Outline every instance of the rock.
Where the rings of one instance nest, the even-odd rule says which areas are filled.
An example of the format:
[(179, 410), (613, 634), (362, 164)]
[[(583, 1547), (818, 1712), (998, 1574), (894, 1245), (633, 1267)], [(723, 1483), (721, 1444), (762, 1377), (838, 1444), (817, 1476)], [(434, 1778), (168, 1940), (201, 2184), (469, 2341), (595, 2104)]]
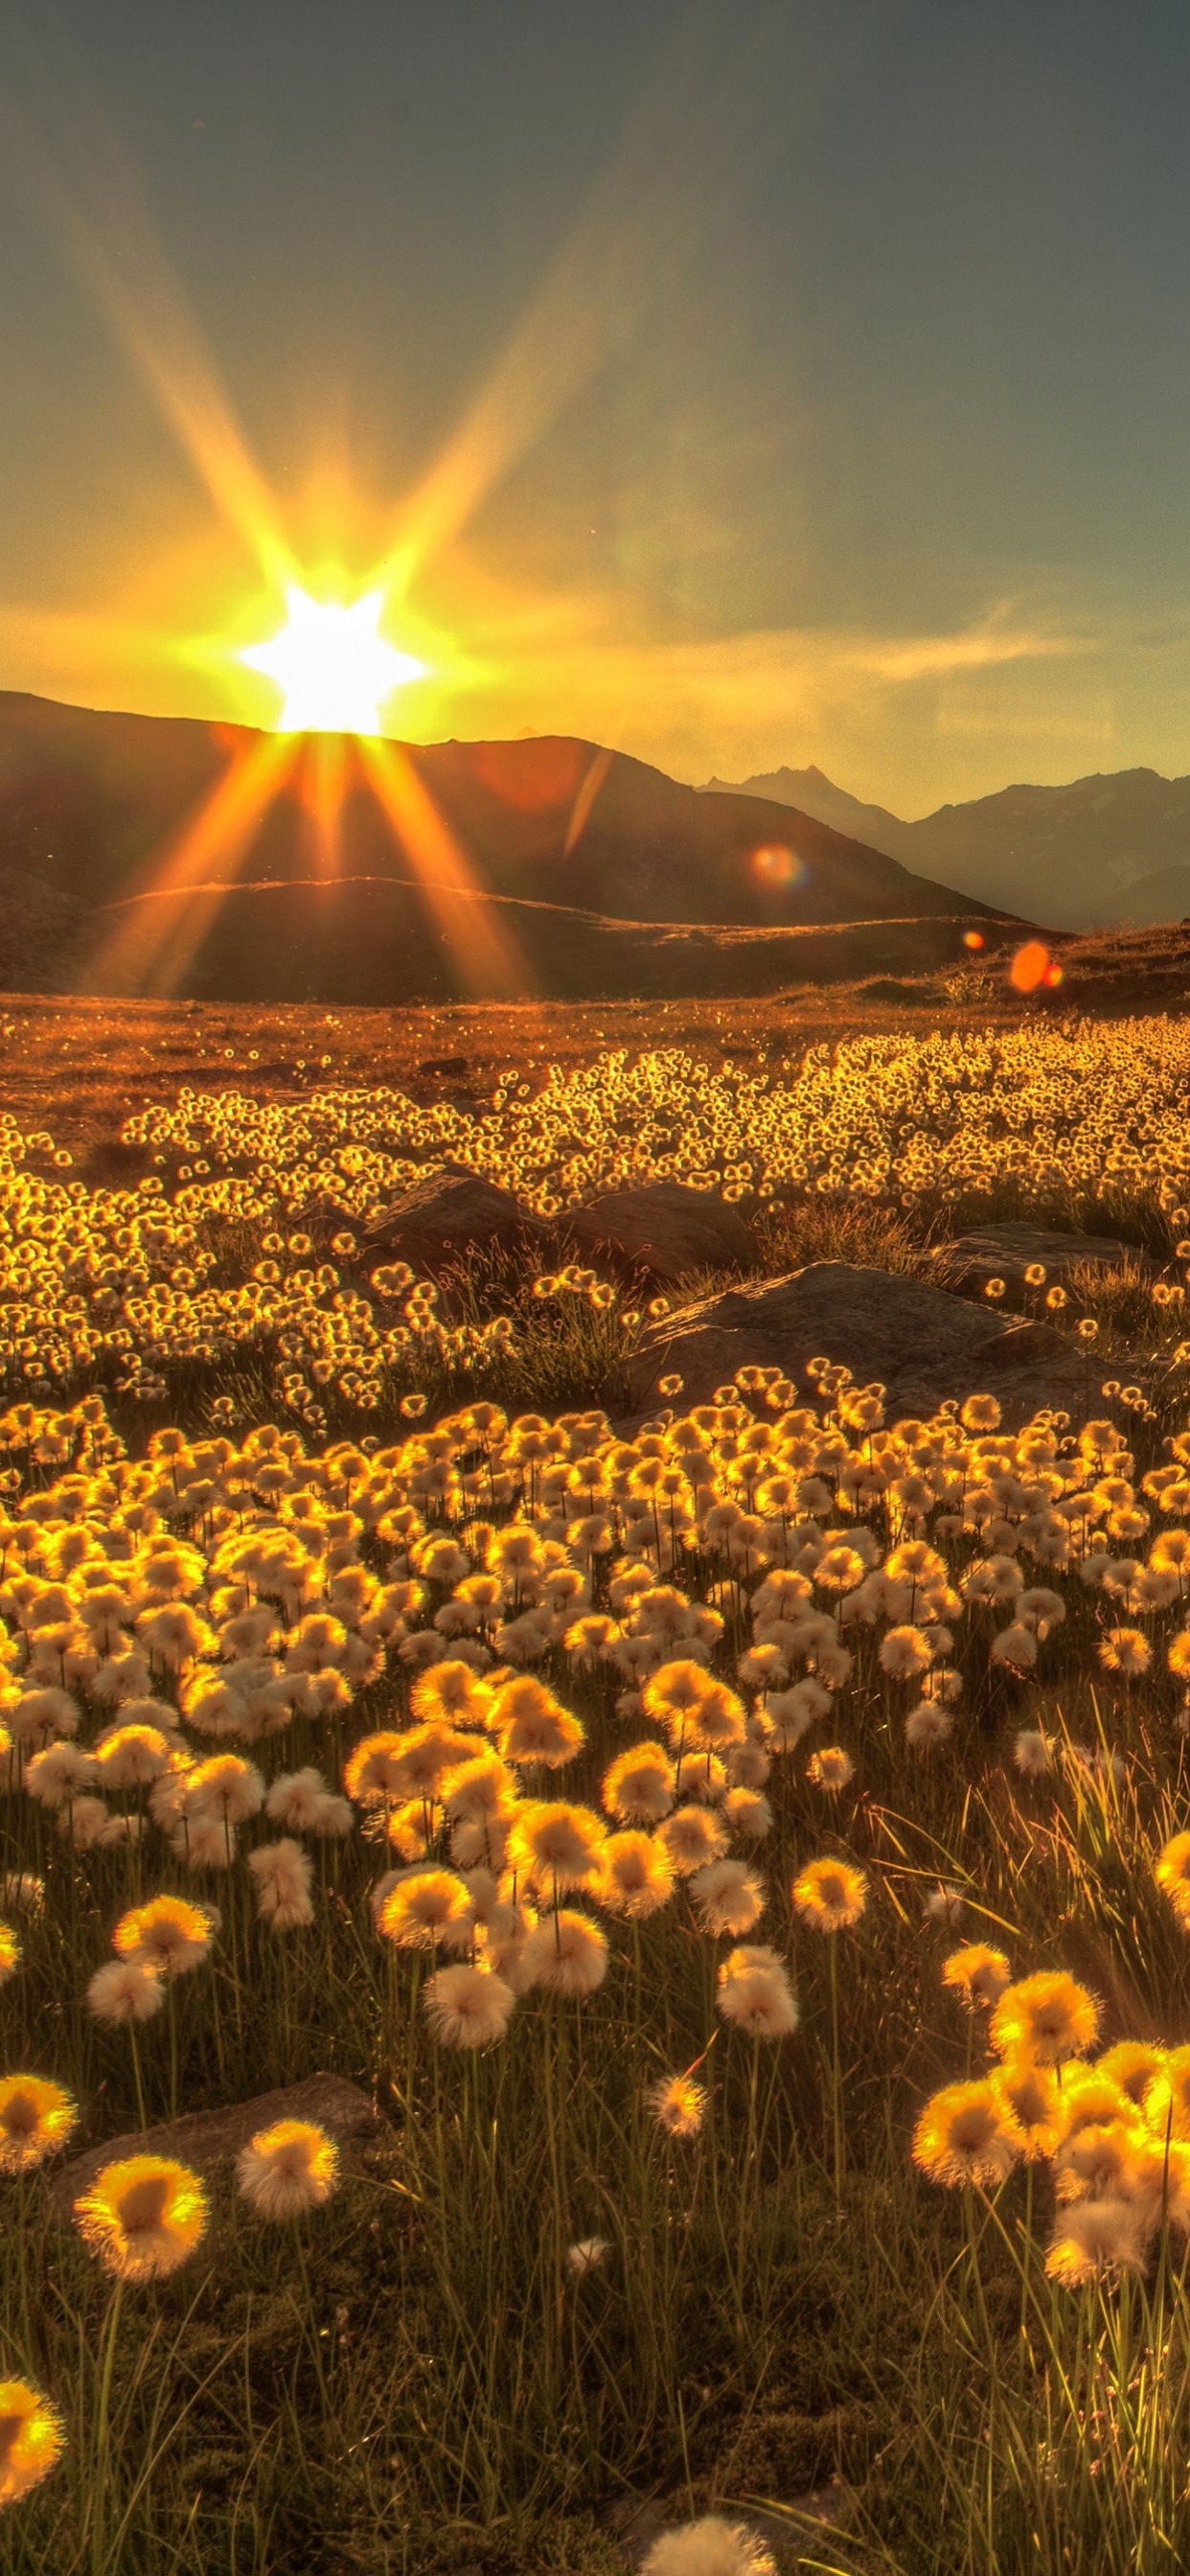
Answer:
[(714, 1193), (699, 1191), (678, 1183), (665, 1182), (640, 1190), (608, 1193), (587, 1206), (567, 1211), (566, 1228), (582, 1251), (589, 1256), (610, 1255), (618, 1265), (668, 1284), (698, 1270), (755, 1264), (758, 1250), (748, 1226), (736, 1209)]
[(514, 1248), (541, 1231), (538, 1224), (513, 1195), (459, 1165), (447, 1165), (431, 1170), (398, 1197), (370, 1225), (361, 1251), (367, 1260), (405, 1260), (420, 1274), (433, 1273), (471, 1249)]
[(889, 1419), (931, 1413), (942, 1399), (986, 1391), (998, 1396), (1006, 1424), (1018, 1426), (1046, 1403), (1082, 1413), (1088, 1404), (1085, 1360), (1051, 1326), (1010, 1318), (911, 1276), (835, 1262), (818, 1262), (785, 1277), (745, 1282), (730, 1291), (678, 1309), (658, 1324), (632, 1365), (632, 1398), (636, 1407), (657, 1405), (659, 1377), (672, 1372), (682, 1376), (681, 1407), (706, 1401), (746, 1363), (779, 1366), (783, 1374), (801, 1381), (807, 1360), (820, 1355), (848, 1366), (859, 1384), (879, 1379), (886, 1387)]
[(62, 2166), (54, 2177), (54, 2197), (67, 2212), (105, 2164), (142, 2153), (173, 2155), (203, 2172), (213, 2164), (233, 2158), (255, 2133), (283, 2118), (299, 2119), (323, 2125), (340, 2143), (361, 2135), (377, 2126), (377, 2115), (369, 2097), (347, 2079), (319, 2072), (298, 2082), (225, 2108), (181, 2115), (173, 2128), (167, 2121), (141, 2135), (125, 2135), (85, 2151)]
[(1048, 1285), (1061, 1281), (1077, 1263), (1093, 1262), (1114, 1273), (1131, 1263), (1149, 1269), (1152, 1265), (1145, 1251), (1115, 1239), (1022, 1224), (1007, 1223), (969, 1232), (938, 1249), (933, 1256), (941, 1273), (950, 1281), (981, 1289), (989, 1278), (1000, 1276), (1008, 1286), (1024, 1289), (1026, 1269), (1038, 1263), (1046, 1269)]

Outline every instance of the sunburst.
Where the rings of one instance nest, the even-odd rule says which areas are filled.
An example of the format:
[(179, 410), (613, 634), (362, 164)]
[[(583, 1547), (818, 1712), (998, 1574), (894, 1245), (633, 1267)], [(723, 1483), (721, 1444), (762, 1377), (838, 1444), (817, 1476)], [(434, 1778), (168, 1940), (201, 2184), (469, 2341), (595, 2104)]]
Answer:
[(396, 690), (427, 674), (427, 664), (394, 646), (379, 630), (385, 600), (381, 590), (368, 591), (350, 604), (318, 600), (295, 584), (286, 591), (287, 622), (273, 638), (241, 650), (240, 661), (270, 678), (282, 693), (279, 727), (286, 732), (325, 731), (377, 737), (381, 731), (381, 712)]

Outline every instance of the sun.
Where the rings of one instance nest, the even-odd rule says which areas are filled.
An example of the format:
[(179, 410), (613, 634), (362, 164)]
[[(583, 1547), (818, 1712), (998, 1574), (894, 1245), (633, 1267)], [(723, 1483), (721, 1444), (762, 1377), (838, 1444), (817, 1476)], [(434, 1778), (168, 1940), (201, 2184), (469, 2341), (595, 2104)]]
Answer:
[(428, 665), (391, 644), (378, 630), (385, 597), (379, 590), (362, 595), (349, 605), (319, 601), (294, 584), (286, 590), (287, 623), (273, 638), (240, 651), (239, 660), (270, 678), (283, 693), (279, 727), (285, 731), (330, 731), (372, 736), (380, 734), (380, 710), (395, 689), (425, 675)]

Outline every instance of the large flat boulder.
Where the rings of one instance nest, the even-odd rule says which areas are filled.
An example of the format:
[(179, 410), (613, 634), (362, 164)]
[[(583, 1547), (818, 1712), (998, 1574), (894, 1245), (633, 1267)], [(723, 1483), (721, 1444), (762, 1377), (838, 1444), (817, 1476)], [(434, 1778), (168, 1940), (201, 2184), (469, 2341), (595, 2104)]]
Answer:
[(397, 1196), (369, 1228), (363, 1248), (366, 1259), (407, 1262), (418, 1274), (434, 1273), (471, 1250), (516, 1249), (540, 1232), (539, 1225), (513, 1194), (458, 1165), (434, 1168)]
[(682, 1407), (706, 1401), (746, 1363), (774, 1366), (801, 1383), (807, 1361), (820, 1356), (847, 1366), (860, 1385), (877, 1379), (886, 1386), (889, 1419), (931, 1413), (942, 1399), (989, 1391), (999, 1399), (1006, 1424), (1018, 1427), (1043, 1405), (1061, 1406), (1081, 1416), (1099, 1391), (1083, 1357), (1050, 1326), (1005, 1316), (911, 1276), (836, 1262), (819, 1262), (784, 1277), (746, 1281), (728, 1292), (681, 1307), (658, 1324), (634, 1362), (631, 1399), (638, 1410), (657, 1404), (659, 1377), (673, 1372), (683, 1378)]
[(938, 1248), (933, 1258), (946, 1281), (981, 1290), (991, 1278), (1000, 1277), (1013, 1290), (1024, 1290), (1027, 1269), (1040, 1264), (1046, 1271), (1046, 1284), (1061, 1284), (1076, 1265), (1090, 1262), (1115, 1275), (1133, 1264), (1148, 1270), (1152, 1265), (1144, 1251), (1118, 1239), (1020, 1223), (1004, 1223), (973, 1230)]
[(663, 1182), (638, 1190), (607, 1193), (590, 1204), (567, 1212), (566, 1229), (587, 1256), (667, 1284), (701, 1270), (754, 1265), (758, 1254), (755, 1240), (738, 1209), (713, 1192), (703, 1192), (675, 1182)]

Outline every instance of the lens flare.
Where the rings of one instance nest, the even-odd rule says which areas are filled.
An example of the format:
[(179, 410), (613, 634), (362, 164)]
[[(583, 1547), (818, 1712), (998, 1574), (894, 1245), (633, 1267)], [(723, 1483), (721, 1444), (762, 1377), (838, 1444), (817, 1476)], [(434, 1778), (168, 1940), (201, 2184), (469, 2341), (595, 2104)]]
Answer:
[(983, 934), (976, 930), (970, 930), (963, 934), (963, 943), (970, 951), (980, 951), (984, 945), (984, 939)]
[(805, 882), (809, 874), (806, 864), (793, 850), (783, 844), (767, 844), (757, 849), (752, 856), (753, 871), (763, 885), (782, 890), (794, 888)]
[(1014, 989), (1022, 995), (1028, 995), (1055, 979), (1051, 972), (1052, 962), (1047, 946), (1039, 940), (1031, 940), (1022, 945), (1014, 954), (1009, 970), (1009, 979)]
[(397, 688), (426, 675), (427, 665), (395, 647), (378, 630), (385, 602), (382, 590), (368, 592), (349, 605), (316, 600), (295, 584), (286, 589), (287, 623), (271, 640), (241, 650), (240, 661), (271, 679), (283, 694), (278, 728), (285, 731), (328, 731), (378, 736), (381, 709)]

